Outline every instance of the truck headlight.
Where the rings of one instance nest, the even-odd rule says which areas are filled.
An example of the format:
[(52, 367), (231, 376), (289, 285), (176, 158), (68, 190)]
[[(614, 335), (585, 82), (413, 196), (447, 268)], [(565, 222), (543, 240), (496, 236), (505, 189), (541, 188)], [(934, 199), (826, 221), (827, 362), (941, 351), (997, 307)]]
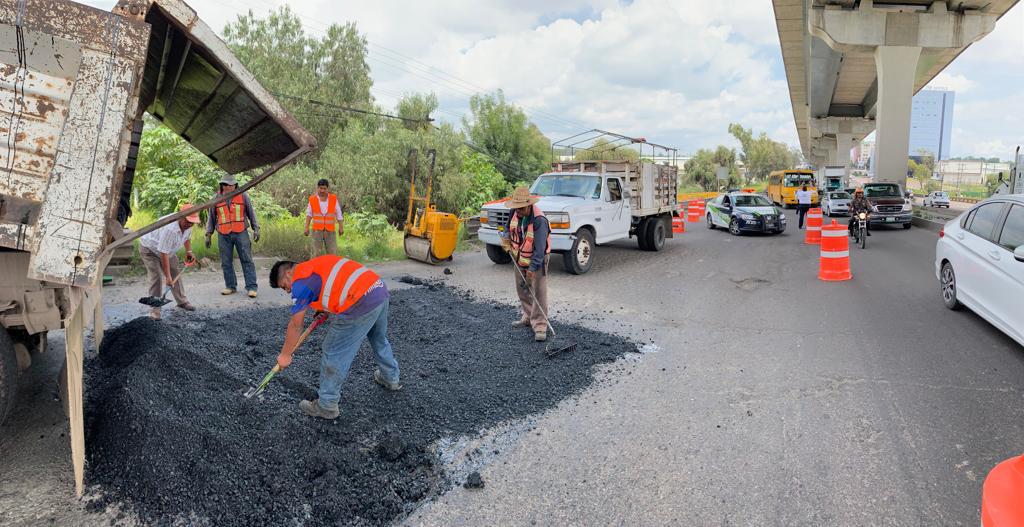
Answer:
[(544, 214), (548, 219), (551, 229), (570, 229), (570, 218), (568, 213), (564, 212), (544, 212)]
[(479, 219), (481, 224), (488, 224), (489, 222), (488, 213), (485, 209), (480, 212)]
[(910, 202), (906, 202), (903, 206), (902, 208), (902, 212), (911, 212), (913, 208), (913, 206)]
[(875, 205), (871, 205), (871, 210), (874, 212), (879, 212), (879, 210), (877, 206)]

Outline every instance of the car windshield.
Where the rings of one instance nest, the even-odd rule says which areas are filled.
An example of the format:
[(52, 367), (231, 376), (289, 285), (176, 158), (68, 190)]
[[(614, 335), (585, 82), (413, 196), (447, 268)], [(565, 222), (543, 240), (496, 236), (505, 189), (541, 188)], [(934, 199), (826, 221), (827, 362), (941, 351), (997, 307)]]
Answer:
[(844, 192), (834, 192), (830, 194), (830, 199), (837, 200), (848, 200), (852, 198), (848, 193)]
[(600, 198), (600, 177), (595, 175), (571, 174), (550, 174), (542, 175), (535, 181), (530, 190), (531, 194), (541, 196), (559, 196), (589, 198)]
[(864, 188), (865, 197), (903, 197), (897, 184), (874, 184), (872, 185), (865, 185)]
[(948, 194), (944, 192), (937, 192), (936, 194), (935, 192), (935, 197), (942, 198), (947, 198), (948, 196)]
[(785, 187), (798, 187), (806, 184), (809, 185), (813, 185), (813, 177), (811, 174), (799, 173), (785, 173)]
[(773, 204), (766, 198), (759, 195), (737, 195), (732, 198), (737, 207), (771, 206)]

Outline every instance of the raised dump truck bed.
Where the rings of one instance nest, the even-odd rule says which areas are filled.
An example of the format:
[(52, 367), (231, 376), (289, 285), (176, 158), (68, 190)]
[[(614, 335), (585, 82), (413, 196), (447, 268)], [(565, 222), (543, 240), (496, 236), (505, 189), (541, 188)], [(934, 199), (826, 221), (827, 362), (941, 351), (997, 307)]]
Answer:
[[(234, 173), (264, 167), (263, 173), (235, 192), (243, 192), (316, 145), (314, 139), (261, 86), (187, 4), (179, 0), (120, 0), (111, 13), (66, 0), (5, 0), (0, 7), (0, 241), (0, 422), (12, 405), (18, 371), (31, 363), (31, 352), (45, 348), (47, 330), (67, 329), (67, 380), (76, 481), (81, 492), (83, 456), (81, 402), (82, 333), (85, 320), (96, 320), (96, 343), (103, 337), (98, 282), (114, 248), (176, 219), (172, 216), (126, 236), (121, 228), (130, 214), (129, 203), (144, 113), (149, 112), (227, 172)], [(213, 206), (212, 200), (185, 213)]]

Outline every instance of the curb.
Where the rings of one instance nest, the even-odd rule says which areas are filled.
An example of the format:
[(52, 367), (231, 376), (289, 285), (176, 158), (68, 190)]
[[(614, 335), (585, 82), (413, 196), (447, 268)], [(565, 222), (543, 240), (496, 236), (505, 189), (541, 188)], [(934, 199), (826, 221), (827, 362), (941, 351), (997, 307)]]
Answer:
[(917, 227), (936, 232), (940, 231), (944, 226), (946, 222), (939, 222), (928, 220), (921, 218), (917, 217), (913, 217), (912, 224)]

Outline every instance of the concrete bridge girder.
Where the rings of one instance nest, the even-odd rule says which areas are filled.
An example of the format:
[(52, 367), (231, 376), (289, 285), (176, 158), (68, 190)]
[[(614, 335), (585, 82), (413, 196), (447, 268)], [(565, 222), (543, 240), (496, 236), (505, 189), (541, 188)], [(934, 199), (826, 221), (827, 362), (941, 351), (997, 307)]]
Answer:
[[(980, 39), (993, 30), (999, 16), (977, 10), (950, 12), (944, 0), (935, 1), (924, 12), (876, 8), (871, 0), (861, 0), (858, 8), (850, 9), (833, 5), (812, 7), (807, 18), (808, 31), (839, 53), (872, 53), (878, 81), (862, 102), (860, 109), (864, 116), (874, 115), (876, 134), (875, 160), (876, 175), (879, 180), (905, 184), (910, 125), (911, 102), (915, 87), (922, 53), (937, 50), (961, 49)], [(834, 135), (840, 150), (849, 142), (848, 133), (856, 138), (856, 131), (835, 129), (841, 122), (813, 118), (814, 135)], [(845, 154), (835, 152), (848, 166), (848, 148)]]

